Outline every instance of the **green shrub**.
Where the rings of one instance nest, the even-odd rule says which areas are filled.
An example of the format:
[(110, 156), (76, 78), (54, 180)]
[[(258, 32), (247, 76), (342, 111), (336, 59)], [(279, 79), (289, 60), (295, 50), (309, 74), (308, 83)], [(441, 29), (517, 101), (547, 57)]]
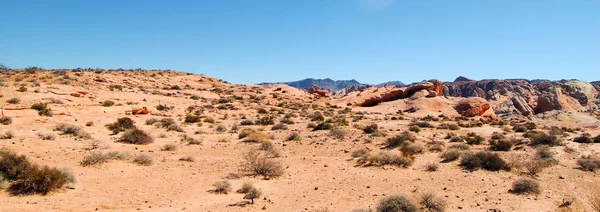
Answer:
[(289, 141), (300, 141), (301, 139), (301, 137), (299, 133), (295, 132), (291, 133), (293, 134), (290, 134), (286, 140)]
[(380, 201), (377, 207), (377, 212), (417, 212), (418, 210), (417, 206), (414, 205), (410, 200), (403, 196), (399, 195), (395, 195), (387, 197)]
[(374, 123), (372, 124), (371, 124), (363, 128), (364, 133), (369, 134), (374, 133), (378, 131), (378, 125)]
[(423, 121), (418, 121), (420, 122), (416, 122), (409, 124), (412, 126), (417, 126), (421, 128), (433, 128), (433, 124), (432, 126), (429, 122)]
[(512, 192), (516, 194), (538, 194), (542, 191), (541, 190), (538, 182), (532, 179), (526, 178), (520, 178), (513, 183), (511, 191)]
[(478, 135), (473, 135), (475, 136), (469, 136), (465, 138), (467, 144), (472, 145), (478, 145), (482, 143), (485, 139), (482, 137)]
[(409, 131), (411, 131), (417, 133), (421, 131), (421, 130), (419, 126), (414, 125), (409, 127)]
[(573, 141), (577, 143), (594, 143), (594, 141), (590, 136), (590, 135), (586, 133), (574, 138)]
[(489, 149), (493, 151), (510, 151), (515, 141), (511, 139), (502, 138), (500, 139), (491, 139), (489, 142)]
[(120, 132), (126, 131), (126, 130), (130, 129), (134, 129), (136, 128), (134, 124), (133, 120), (128, 117), (121, 117), (123, 118), (118, 118), (116, 122), (109, 124), (106, 125), (106, 126), (113, 134), (117, 134)]
[(545, 133), (538, 133), (540, 134), (533, 135), (530, 137), (531, 143), (530, 141), (530, 145), (534, 146), (538, 145), (557, 146), (561, 145), (561, 141), (559, 140), (557, 136), (549, 135)]
[(242, 120), (240, 123), (240, 125), (252, 125), (255, 123), (253, 121), (249, 120)]
[(281, 123), (276, 125), (275, 125), (270, 129), (273, 130), (287, 130), (288, 128), (285, 124)]
[(516, 132), (527, 132), (527, 130), (528, 130), (526, 126), (522, 125), (514, 125), (513, 127), (513, 131)]
[(460, 128), (460, 126), (456, 124), (453, 123), (449, 124), (443, 123), (445, 124), (440, 124), (438, 127), (438, 129), (447, 129), (455, 131), (455, 130), (459, 130)]
[(187, 123), (196, 123), (201, 121), (201, 117), (199, 116), (194, 115), (190, 114), (187, 114), (184, 120)]
[(53, 115), (51, 109), (47, 107), (47, 103), (34, 103), (31, 107), (31, 109), (37, 110), (39, 115), (41, 116), (45, 116), (52, 117)]
[(119, 141), (120, 142), (121, 142), (140, 145), (152, 143), (153, 142), (153, 138), (148, 134), (142, 130), (138, 129), (131, 129), (124, 132)]
[(323, 123), (320, 123), (313, 128), (313, 131), (324, 130), (330, 130), (333, 126), (329, 123), (321, 122)]

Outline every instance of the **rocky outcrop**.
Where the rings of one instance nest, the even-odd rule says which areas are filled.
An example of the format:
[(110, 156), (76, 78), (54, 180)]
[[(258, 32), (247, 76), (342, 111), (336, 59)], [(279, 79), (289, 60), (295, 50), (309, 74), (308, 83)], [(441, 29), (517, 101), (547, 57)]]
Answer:
[(361, 93), (358, 95), (368, 95), (369, 97), (364, 99), (363, 101), (356, 104), (357, 105), (365, 107), (374, 106), (382, 102), (394, 101), (395, 100), (407, 98), (415, 99), (416, 98), (422, 98), (426, 97), (429, 98), (443, 95), (443, 83), (438, 80), (429, 80), (431, 81), (416, 83), (412, 84), (406, 87), (397, 88), (397, 87), (389, 85), (384, 87), (384, 92)]
[(455, 107), (456, 111), (461, 115), (467, 117), (474, 117), (479, 116), (492, 119), (496, 119), (496, 117), (492, 110), (490, 110), (491, 106), (488, 101), (482, 98), (478, 97), (470, 97), (472, 98), (467, 98), (460, 101), (458, 103)]
[(457, 77), (454, 81), (455, 82), (461, 82), (476, 81), (471, 79), (470, 79), (463, 76), (461, 76)]
[(305, 88), (305, 89), (308, 93), (313, 94), (320, 97), (329, 97), (330, 95), (330, 90), (320, 88), (317, 84), (313, 84)]

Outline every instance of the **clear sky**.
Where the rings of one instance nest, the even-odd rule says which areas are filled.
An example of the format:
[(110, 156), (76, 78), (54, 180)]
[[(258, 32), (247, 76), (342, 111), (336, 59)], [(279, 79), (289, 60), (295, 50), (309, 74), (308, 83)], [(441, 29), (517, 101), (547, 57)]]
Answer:
[(0, 63), (17, 68), (36, 66), (47, 68), (73, 68), (77, 67), (171, 69), (210, 75), (235, 83), (251, 83), (299, 80), (305, 78), (355, 79), (365, 83), (377, 83), (394, 80), (410, 82), (433, 78), (452, 80), (460, 75), (476, 79), (504, 78), (600, 80), (600, 1), (595, 0), (193, 0), (154, 1), (150, 0), (51, 0), (0, 0)]

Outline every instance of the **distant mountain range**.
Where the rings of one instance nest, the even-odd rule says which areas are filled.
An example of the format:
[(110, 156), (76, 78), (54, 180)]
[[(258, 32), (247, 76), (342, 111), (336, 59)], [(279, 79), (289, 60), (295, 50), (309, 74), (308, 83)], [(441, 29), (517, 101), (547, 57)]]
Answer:
[[(321, 88), (328, 89), (332, 91), (338, 91), (343, 89), (349, 87), (356, 85), (367, 85), (354, 80), (355, 79), (349, 80), (333, 80), (329, 78), (323, 79), (318, 79), (309, 78), (298, 81), (287, 82), (269, 83), (261, 83), (258, 85), (273, 84), (286, 84), (296, 88), (303, 89), (314, 84), (318, 85)], [(387, 84), (392, 85), (404, 85), (404, 83), (397, 81), (392, 81), (380, 84), (380, 86)]]

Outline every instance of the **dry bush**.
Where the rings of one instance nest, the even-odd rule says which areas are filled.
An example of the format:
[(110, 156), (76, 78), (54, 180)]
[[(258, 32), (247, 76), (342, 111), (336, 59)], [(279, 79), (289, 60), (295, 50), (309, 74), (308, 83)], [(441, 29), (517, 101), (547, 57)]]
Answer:
[(243, 129), (239, 132), (238, 137), (240, 139), (246, 138), (249, 135), (255, 132), (255, 130), (246, 128), (247, 129)]
[(489, 149), (493, 151), (510, 151), (515, 143), (519, 142), (513, 139), (501, 138), (498, 139), (491, 139), (489, 142)]
[(321, 122), (323, 123), (320, 123), (313, 128), (313, 131), (324, 130), (329, 130), (334, 127), (333, 126), (333, 125), (329, 123)]
[(338, 139), (342, 139), (346, 136), (347, 132), (344, 130), (338, 127), (335, 127), (330, 130), (330, 135)]
[(541, 145), (554, 146), (558, 146), (562, 145), (562, 144), (561, 140), (558, 137), (553, 135), (549, 135), (545, 133), (537, 133), (530, 136), (529, 137), (530, 141), (531, 139), (530, 145), (534, 146)]
[(363, 156), (371, 152), (369, 151), (371, 150), (366, 149), (368, 148), (363, 147), (361, 148), (360, 148), (352, 152), (351, 156), (354, 158), (358, 158)]
[(54, 134), (50, 133), (45, 133), (39, 132), (38, 135), (41, 138), (39, 139), (46, 140), (54, 140), (56, 136)]
[(249, 182), (244, 182), (246, 183), (243, 183), (241, 188), (236, 191), (238, 193), (248, 193), (252, 188), (253, 190), (254, 186), (253, 184)]
[(108, 161), (108, 157), (101, 152), (93, 152), (89, 155), (85, 156), (83, 160), (80, 163), (80, 165), (85, 167), (86, 166), (96, 165), (104, 163)]
[(447, 163), (447, 162), (451, 162), (456, 160), (462, 155), (462, 151), (454, 149), (449, 149), (440, 155), (441, 159), (442, 157), (442, 162)]
[(214, 192), (217, 193), (226, 194), (231, 191), (231, 184), (229, 181), (223, 180), (225, 181), (218, 181), (213, 184), (214, 188), (215, 186)]
[(281, 123), (279, 124), (277, 124), (272, 127), (271, 130), (287, 130), (288, 128), (285, 124)]
[(254, 204), (254, 199), (256, 199), (260, 197), (262, 193), (259, 189), (253, 187), (247, 192), (245, 194), (243, 198), (243, 199), (247, 199), (251, 200), (251, 204)]
[(4, 116), (0, 117), (0, 124), (4, 125), (8, 125), (12, 124), (12, 117), (8, 116)]
[(165, 144), (165, 145), (161, 147), (161, 151), (176, 151), (177, 149), (177, 145), (173, 144)]
[(385, 198), (380, 201), (377, 207), (377, 211), (380, 212), (417, 212), (418, 210), (417, 206), (408, 199), (405, 197), (401, 195), (394, 195)]
[(37, 110), (39, 115), (41, 116), (45, 116), (52, 117), (53, 115), (51, 109), (47, 107), (47, 103), (34, 103), (31, 107), (31, 109)]
[(587, 156), (583, 156), (579, 159), (577, 161), (578, 165), (579, 165), (581, 170), (595, 172), (595, 170), (600, 169), (600, 157), (593, 155), (589, 155)]
[(289, 141), (300, 141), (301, 139), (301, 137), (299, 133), (295, 132), (291, 133), (293, 134), (290, 134), (286, 140)]
[(594, 140), (592, 139), (590, 134), (586, 133), (583, 134), (579, 136), (574, 138), (573, 141), (573, 142), (580, 143), (594, 143)]
[(106, 100), (102, 102), (102, 106), (106, 107), (110, 107), (116, 104), (114, 103), (116, 102), (114, 102), (110, 100)]
[(434, 172), (438, 170), (438, 164), (436, 163), (428, 163), (425, 168), (425, 170), (430, 172)]
[(280, 151), (277, 149), (275, 147), (271, 141), (262, 141), (260, 146), (259, 149), (265, 151), (268, 155), (270, 157), (279, 157), (280, 155)]
[(137, 155), (134, 159), (133, 162), (140, 165), (149, 166), (153, 164), (153, 160), (151, 156), (143, 154), (139, 154), (141, 155)]
[(266, 136), (260, 132), (253, 132), (244, 138), (243, 142), (250, 143), (260, 143), (267, 140), (268, 139), (267, 136)]
[(358, 161), (358, 163), (363, 165), (370, 166), (378, 166), (391, 165), (403, 167), (407, 167), (413, 164), (413, 160), (405, 156), (404, 155), (389, 151), (382, 151), (377, 153), (370, 153), (362, 156)]
[(521, 178), (512, 183), (514, 184), (512, 186), (511, 192), (517, 194), (539, 194), (541, 191), (540, 187), (538, 182), (532, 179), (526, 178)]
[(240, 170), (247, 175), (257, 176), (260, 175), (266, 178), (276, 177), (281, 176), (284, 172), (284, 167), (278, 162), (273, 159), (269, 158), (266, 154), (256, 149), (252, 149), (244, 154), (243, 157), (244, 160), (240, 166)]
[(466, 144), (452, 144), (454, 145), (450, 145), (448, 148), (448, 149), (452, 149), (461, 150), (465, 151), (470, 149), (470, 146)]
[(125, 131), (129, 129), (134, 129), (136, 128), (134, 124), (133, 120), (128, 117), (124, 117), (122, 118), (118, 118), (116, 122), (110, 124), (104, 125), (108, 128), (107, 129), (113, 132), (113, 134), (117, 134), (117, 133)]
[(191, 162), (195, 162), (195, 158), (191, 156), (184, 156), (180, 158), (179, 157), (179, 161)]
[(427, 193), (423, 193), (419, 195), (420, 200), (419, 202), (423, 207), (429, 211), (434, 212), (441, 212), (445, 211), (446, 203), (444, 199), (439, 197), (432, 193), (428, 192)]
[(401, 147), (401, 151), (405, 156), (409, 157), (413, 157), (414, 155), (423, 153), (424, 149), (425, 148), (421, 145), (412, 143), (408, 143), (410, 144)]
[(490, 171), (498, 171), (503, 169), (506, 170), (510, 170), (510, 168), (506, 162), (496, 153), (482, 151), (475, 153), (465, 153), (462, 157), (460, 162), (460, 166), (467, 170), (475, 170), (481, 168)]
[(70, 134), (83, 139), (87, 139), (91, 138), (91, 136), (81, 128), (81, 127), (69, 124), (68, 124), (63, 123), (56, 125), (53, 130), (56, 131), (62, 132), (64, 134)]
[(408, 132), (403, 132), (402, 134), (394, 136), (395, 137), (388, 138), (384, 144), (386, 148), (395, 148), (401, 146), (407, 145), (411, 142), (412, 142), (416, 141), (416, 137), (410, 133)]
[(15, 136), (14, 135), (12, 131), (7, 131), (7, 132), (0, 134), (0, 139), (11, 139)]
[(12, 104), (16, 104), (20, 102), (20, 99), (16, 98), (12, 98), (8, 100), (7, 99), (7, 103)]
[(373, 123), (369, 125), (364, 127), (363, 129), (364, 133), (369, 134), (374, 133), (378, 131), (378, 125), (374, 123)]
[(141, 145), (148, 144), (153, 142), (153, 138), (148, 134), (142, 130), (138, 129), (131, 129), (126, 131), (125, 131), (121, 137), (118, 141), (121, 142), (125, 143)]

